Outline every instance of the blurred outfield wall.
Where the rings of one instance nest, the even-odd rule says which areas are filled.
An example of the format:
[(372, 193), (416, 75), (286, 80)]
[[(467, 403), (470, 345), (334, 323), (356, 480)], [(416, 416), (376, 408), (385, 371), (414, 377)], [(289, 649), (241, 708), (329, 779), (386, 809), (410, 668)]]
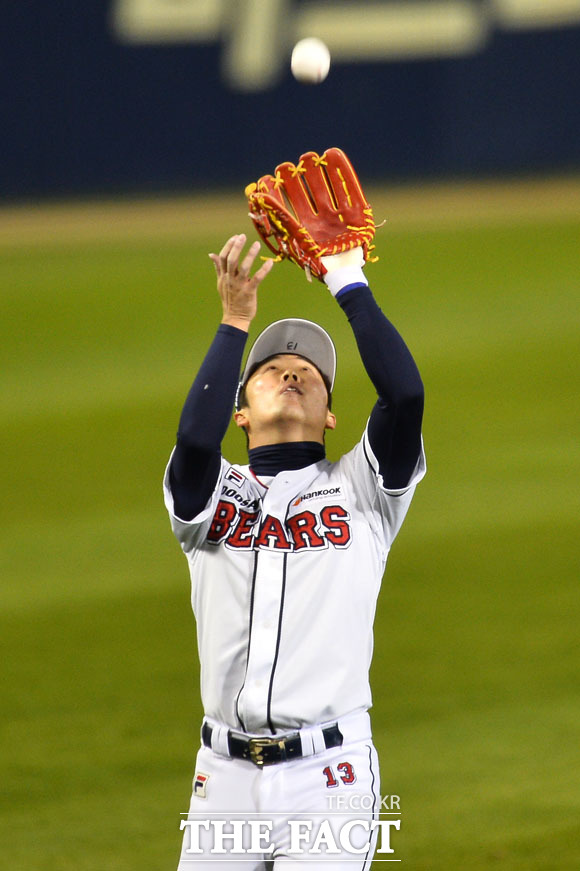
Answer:
[[(295, 159), (304, 151), (340, 144), (360, 167), (363, 178), (393, 179), (580, 169), (580, 0), (243, 0), (32, 0), (4, 5), (0, 42), (2, 125), (0, 135), (0, 196), (11, 199), (80, 194), (191, 190), (249, 182), (284, 159)], [(295, 40), (306, 35), (318, 35), (328, 42), (335, 60), (328, 80), (317, 88), (298, 85), (289, 74), (289, 55)]]

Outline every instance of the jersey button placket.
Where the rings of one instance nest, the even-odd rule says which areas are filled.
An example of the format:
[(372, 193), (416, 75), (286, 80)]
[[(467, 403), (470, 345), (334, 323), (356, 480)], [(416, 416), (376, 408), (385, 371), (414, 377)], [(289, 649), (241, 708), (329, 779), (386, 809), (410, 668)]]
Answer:
[(245, 683), (239, 702), (241, 712), (246, 729), (251, 732), (264, 729), (268, 724), (268, 708), (270, 684), (276, 657), (280, 611), (282, 602), (285, 554), (271, 553), (264, 550), (257, 554), (258, 563), (255, 580), (253, 621), (248, 658), (248, 663)]

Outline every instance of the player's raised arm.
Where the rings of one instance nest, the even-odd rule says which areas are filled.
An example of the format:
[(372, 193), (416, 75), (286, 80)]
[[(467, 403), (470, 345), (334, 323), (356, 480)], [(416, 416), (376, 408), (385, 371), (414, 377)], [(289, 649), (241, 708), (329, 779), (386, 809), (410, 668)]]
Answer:
[(191, 520), (202, 510), (211, 495), (219, 474), (221, 443), (228, 427), (234, 403), (243, 353), (250, 324), (256, 313), (258, 286), (272, 268), (273, 261), (268, 260), (251, 276), (251, 271), (260, 247), (259, 241), (252, 244), (246, 255), (242, 255), (247, 236), (241, 234), (232, 237), (226, 242), (219, 254), (209, 254), (216, 268), (218, 292), (222, 303), (222, 320), (214, 339), (189, 392), (181, 414), (176, 445), (170, 468), (170, 479), (176, 513), (183, 520)]
[(383, 314), (370, 292), (363, 270), (364, 263), (373, 260), (375, 225), (372, 209), (365, 196), (355, 170), (347, 156), (339, 148), (329, 148), (321, 156), (312, 151), (302, 155), (297, 164), (286, 162), (276, 167), (275, 174), (264, 176), (246, 189), (251, 217), (258, 232), (270, 249), (280, 258), (287, 258), (303, 268), (308, 278), (315, 277), (326, 284), (346, 313), (355, 335), (363, 363), (377, 391), (379, 399), (371, 415), (368, 432), (371, 447), (376, 457), (385, 487), (393, 490), (406, 488), (421, 453), (421, 425), (423, 409), (423, 386), (415, 363), (401, 336)]
[[(368, 428), (369, 443), (378, 462), (384, 486), (390, 490), (404, 489), (408, 485), (415, 470), (422, 450), (421, 431), (424, 403), (424, 391), (421, 377), (412, 355), (401, 336), (379, 307), (364, 279), (352, 282), (354, 276), (350, 273), (348, 281), (336, 294), (337, 300), (349, 319), (364, 366), (378, 394), (378, 399), (371, 413)], [(340, 274), (338, 270), (333, 279), (340, 285)]]

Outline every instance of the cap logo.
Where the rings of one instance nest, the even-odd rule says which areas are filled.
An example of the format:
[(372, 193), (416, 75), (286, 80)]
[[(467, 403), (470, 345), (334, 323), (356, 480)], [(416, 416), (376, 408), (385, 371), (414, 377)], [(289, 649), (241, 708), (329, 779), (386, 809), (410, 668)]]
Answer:
[(297, 346), (298, 348), (298, 343), (296, 342), (289, 341), (286, 346), (287, 348), (287, 350), (296, 350)]

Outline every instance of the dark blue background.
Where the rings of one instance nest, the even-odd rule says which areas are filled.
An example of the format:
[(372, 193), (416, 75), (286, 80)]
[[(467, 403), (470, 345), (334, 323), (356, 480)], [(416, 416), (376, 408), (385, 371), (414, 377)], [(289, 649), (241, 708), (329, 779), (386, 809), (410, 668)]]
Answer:
[(2, 130), (0, 164), (0, 194), (10, 198), (69, 195), (79, 193), (192, 190), (246, 182), (305, 151), (339, 144), (369, 176), (387, 179), (545, 171), (580, 168), (580, 27), (516, 32), (496, 31), (484, 51), (466, 58), (372, 64), (334, 64), (327, 82), (312, 89), (295, 83), (288, 71), (278, 87), (253, 95), (232, 91), (220, 78), (220, 46), (189, 44), (158, 46), (126, 45), (114, 40), (109, 24), (109, 7), (100, 0), (28, 1), (4, 10), (4, 28), (0, 41)]

